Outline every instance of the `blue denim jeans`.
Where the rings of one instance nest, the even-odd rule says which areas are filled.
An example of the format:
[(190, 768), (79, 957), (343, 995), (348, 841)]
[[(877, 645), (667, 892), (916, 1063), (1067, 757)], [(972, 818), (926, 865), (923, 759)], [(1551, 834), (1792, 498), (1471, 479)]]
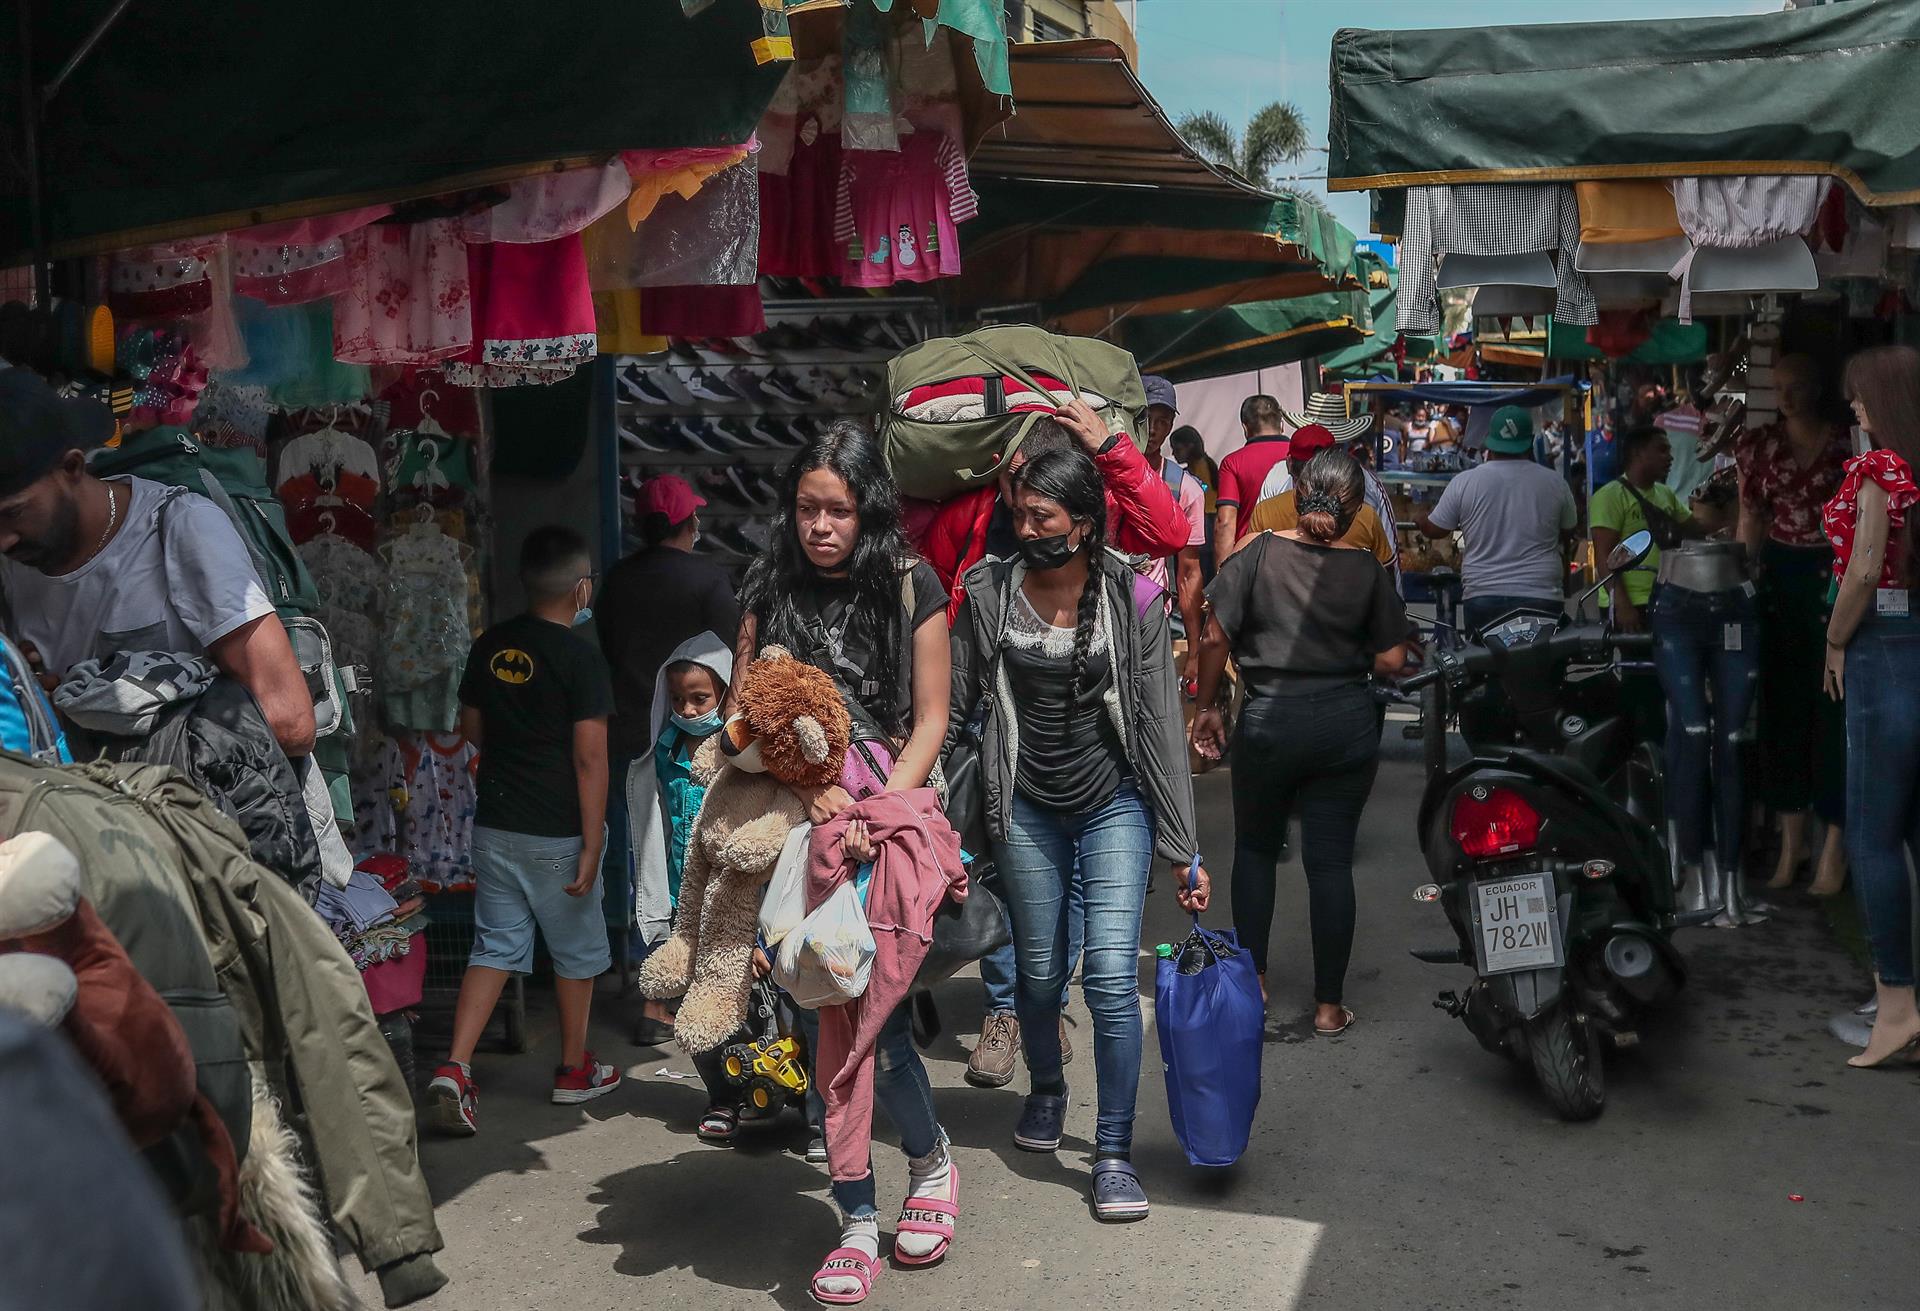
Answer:
[[(910, 1158), (924, 1157), (933, 1151), (943, 1136), (933, 1104), (929, 1078), (912, 1038), (909, 1006), (904, 1002), (892, 1014), (880, 1033), (875, 1049), (875, 1103), (884, 1108), (901, 1139), (902, 1151)], [(867, 1176), (858, 1180), (832, 1182), (834, 1200), (849, 1219), (870, 1218), (876, 1214), (874, 1179), (870, 1167)], [(797, 1009), (798, 1021), (808, 1043), (809, 1071), (808, 1115), (812, 1124), (824, 1129), (824, 1107), (811, 1057), (818, 1043), (819, 1023), (816, 1011)]]
[(1468, 633), (1475, 633), (1517, 609), (1523, 608), (1553, 614), (1560, 614), (1564, 608), (1563, 599), (1551, 597), (1529, 597), (1506, 595), (1481, 595), (1464, 600), (1461, 609), (1461, 622)]
[(1137, 957), (1146, 884), (1154, 848), (1155, 827), (1150, 809), (1129, 780), (1098, 809), (1076, 814), (1049, 810), (1016, 793), (1010, 798), (1007, 839), (993, 850), (1012, 920), (1018, 972), (1016, 1008), (1033, 1090), (1058, 1092), (1064, 1085), (1059, 1034), (1060, 1002), (1070, 958), (1069, 909), (1076, 884), (1085, 917), (1083, 993), (1090, 1013), (1098, 1094), (1096, 1154), (1129, 1152), (1143, 1043)]
[(1914, 985), (1912, 899), (1907, 868), (1908, 849), (1920, 859), (1920, 616), (1895, 618), (1869, 614), (1847, 648), (1845, 666), (1845, 711), (1849, 762), (1859, 766), (1847, 770), (1845, 836), (1875, 972), (1883, 983), (1893, 986)]
[[(980, 973), (986, 996), (986, 1014), (1016, 1014), (1017, 965), (1015, 949), (1011, 938), (1006, 945), (982, 958), (980, 962)], [(1072, 977), (1079, 964), (1084, 944), (1084, 916), (1079, 886), (1076, 879), (1070, 887), (1068, 909), (1068, 962), (1061, 994), (1061, 1009), (1066, 1009), (1070, 996)], [(996, 881), (995, 892), (1002, 891)]]
[(1722, 868), (1739, 869), (1745, 798), (1739, 742), (1758, 690), (1760, 643), (1756, 602), (1742, 589), (1704, 594), (1663, 585), (1654, 593), (1649, 610), (1656, 670), (1668, 703), (1665, 756), (1668, 804), (1682, 861), (1696, 865), (1703, 857), (1711, 809), (1713, 847)]

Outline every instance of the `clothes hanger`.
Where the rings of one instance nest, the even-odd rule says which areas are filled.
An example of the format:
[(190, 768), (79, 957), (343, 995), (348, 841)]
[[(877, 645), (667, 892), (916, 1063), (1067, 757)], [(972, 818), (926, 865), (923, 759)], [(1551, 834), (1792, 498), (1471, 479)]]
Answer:
[(428, 399), (438, 400), (437, 391), (431, 387), (422, 389), (418, 399), (421, 418), (415, 429), (418, 434), (452, 441), (452, 436), (431, 413), (427, 405)]

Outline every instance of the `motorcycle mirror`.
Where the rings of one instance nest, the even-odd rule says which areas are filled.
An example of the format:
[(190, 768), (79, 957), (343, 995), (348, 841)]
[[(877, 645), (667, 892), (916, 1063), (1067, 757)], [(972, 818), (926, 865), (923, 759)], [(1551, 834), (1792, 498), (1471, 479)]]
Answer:
[(1637, 566), (1651, 553), (1654, 544), (1651, 531), (1642, 530), (1628, 536), (1617, 544), (1609, 554), (1608, 567), (1610, 572), (1620, 572)]

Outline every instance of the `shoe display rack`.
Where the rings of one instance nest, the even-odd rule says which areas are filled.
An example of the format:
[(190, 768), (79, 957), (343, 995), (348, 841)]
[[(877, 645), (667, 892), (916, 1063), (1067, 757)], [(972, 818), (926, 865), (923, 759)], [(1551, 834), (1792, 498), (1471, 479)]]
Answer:
[[(706, 499), (698, 549), (739, 570), (766, 548), (766, 529), (776, 507), (780, 480), (794, 454), (838, 417), (874, 418), (884, 407), (885, 364), (893, 356), (933, 334), (939, 309), (931, 299), (859, 298), (770, 300), (764, 307), (769, 329), (754, 337), (675, 340), (664, 353), (618, 358), (613, 371), (616, 429), (623, 479), (630, 488), (657, 472), (679, 473)], [(638, 533), (628, 524), (624, 550), (639, 549)], [(631, 515), (631, 497), (622, 497), (624, 512)]]

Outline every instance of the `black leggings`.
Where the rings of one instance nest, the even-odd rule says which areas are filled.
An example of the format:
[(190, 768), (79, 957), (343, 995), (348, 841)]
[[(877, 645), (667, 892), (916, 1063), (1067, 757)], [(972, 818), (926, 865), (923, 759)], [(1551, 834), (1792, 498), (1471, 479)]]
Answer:
[(1301, 828), (1299, 847), (1308, 885), (1316, 1002), (1328, 1005), (1340, 1004), (1356, 919), (1352, 869), (1356, 830), (1377, 770), (1381, 721), (1365, 684), (1306, 694), (1251, 694), (1241, 713), (1232, 749), (1236, 844), (1232, 881), (1233, 924), (1240, 941), (1251, 952), (1257, 971), (1265, 974), (1275, 899), (1276, 865), (1287, 818), (1297, 812)]

